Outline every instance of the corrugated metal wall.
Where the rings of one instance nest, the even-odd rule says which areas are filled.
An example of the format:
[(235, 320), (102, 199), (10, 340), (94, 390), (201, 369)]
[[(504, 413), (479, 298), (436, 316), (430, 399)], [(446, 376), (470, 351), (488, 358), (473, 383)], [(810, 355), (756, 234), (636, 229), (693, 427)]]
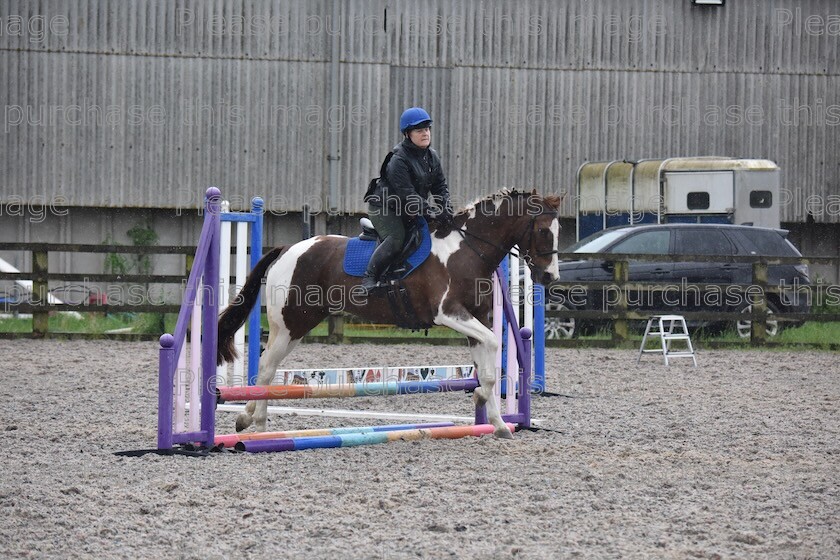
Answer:
[[(731, 1), (721, 8), (691, 6), (690, 0), (536, 1), (456, 1), (342, 0), (335, 19), (331, 1), (194, 1), (0, 1), (0, 99), (4, 108), (0, 145), (0, 201), (40, 195), (74, 206), (197, 207), (206, 185), (218, 185), (235, 201), (262, 194), (274, 211), (298, 211), (303, 204), (326, 208), (330, 131), (338, 133), (339, 210), (361, 212), (361, 194), (388, 149), (399, 139), (395, 124), (403, 107), (421, 103), (436, 117), (435, 144), (444, 159), (454, 194), (463, 202), (506, 185), (568, 192), (564, 214), (573, 215), (574, 171), (585, 160), (710, 154), (774, 159), (781, 165), (787, 196), (782, 221), (804, 221), (810, 208), (817, 221), (840, 222), (840, 213), (814, 202), (840, 196), (840, 171), (836, 154), (840, 118), (838, 36), (832, 27), (810, 25), (840, 12), (840, 5), (830, 0)], [(338, 105), (330, 106), (332, 40), (339, 40)]]

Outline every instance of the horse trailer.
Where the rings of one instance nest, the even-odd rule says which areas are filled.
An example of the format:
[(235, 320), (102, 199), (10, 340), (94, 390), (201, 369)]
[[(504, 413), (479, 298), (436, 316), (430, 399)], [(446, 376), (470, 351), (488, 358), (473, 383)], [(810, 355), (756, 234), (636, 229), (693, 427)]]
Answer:
[(656, 223), (710, 223), (745, 224), (776, 228), (780, 227), (779, 187), (781, 170), (773, 161), (758, 159), (740, 159), (717, 157), (683, 157), (654, 160), (587, 162), (580, 166), (577, 175), (577, 240), (609, 227), (629, 224)]

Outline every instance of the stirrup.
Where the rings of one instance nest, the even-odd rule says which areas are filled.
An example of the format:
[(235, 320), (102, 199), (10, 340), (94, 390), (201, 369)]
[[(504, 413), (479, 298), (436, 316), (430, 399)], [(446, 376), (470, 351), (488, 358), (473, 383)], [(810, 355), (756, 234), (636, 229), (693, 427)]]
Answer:
[[(365, 277), (360, 285), (365, 294), (369, 294), (383, 289), (388, 286), (380, 280), (378, 280), (367, 277)], [(373, 283), (366, 283), (366, 280), (373, 280)]]

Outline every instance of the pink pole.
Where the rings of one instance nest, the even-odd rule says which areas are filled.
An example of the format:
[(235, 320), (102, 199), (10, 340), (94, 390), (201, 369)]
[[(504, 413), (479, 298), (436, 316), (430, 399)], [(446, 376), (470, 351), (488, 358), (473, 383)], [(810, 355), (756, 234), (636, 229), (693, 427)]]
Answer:
[[(190, 394), (189, 431), (198, 431), (200, 427), (201, 378), (201, 338), (202, 326), (201, 299), (196, 298), (192, 311), (191, 322), (190, 355), (189, 383), (190, 387)], [(203, 284), (199, 283), (198, 293), (202, 293)]]
[(186, 402), (186, 385), (188, 376), (186, 366), (187, 344), (185, 339), (178, 354), (177, 367), (174, 373), (174, 393), (175, 405), (174, 432), (186, 432), (185, 418)]
[(496, 354), (495, 373), (494, 397), (497, 403), (497, 408), (501, 409), (501, 389), (502, 353), (503, 314), (504, 314), (502, 305), (503, 297), (501, 285), (498, 279), (498, 275), (494, 273), (493, 278), (494, 286), (493, 303), (493, 330), (497, 340), (499, 342)]

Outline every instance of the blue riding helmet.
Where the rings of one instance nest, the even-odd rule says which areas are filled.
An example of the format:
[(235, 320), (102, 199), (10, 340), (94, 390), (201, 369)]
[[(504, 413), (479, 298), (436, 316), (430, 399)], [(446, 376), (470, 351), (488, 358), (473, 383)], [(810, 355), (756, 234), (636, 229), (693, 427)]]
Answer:
[(418, 107), (412, 107), (403, 112), (400, 118), (400, 131), (404, 134), (410, 130), (418, 127), (418, 125), (428, 123), (430, 126), (432, 122), (431, 116), (422, 108)]

